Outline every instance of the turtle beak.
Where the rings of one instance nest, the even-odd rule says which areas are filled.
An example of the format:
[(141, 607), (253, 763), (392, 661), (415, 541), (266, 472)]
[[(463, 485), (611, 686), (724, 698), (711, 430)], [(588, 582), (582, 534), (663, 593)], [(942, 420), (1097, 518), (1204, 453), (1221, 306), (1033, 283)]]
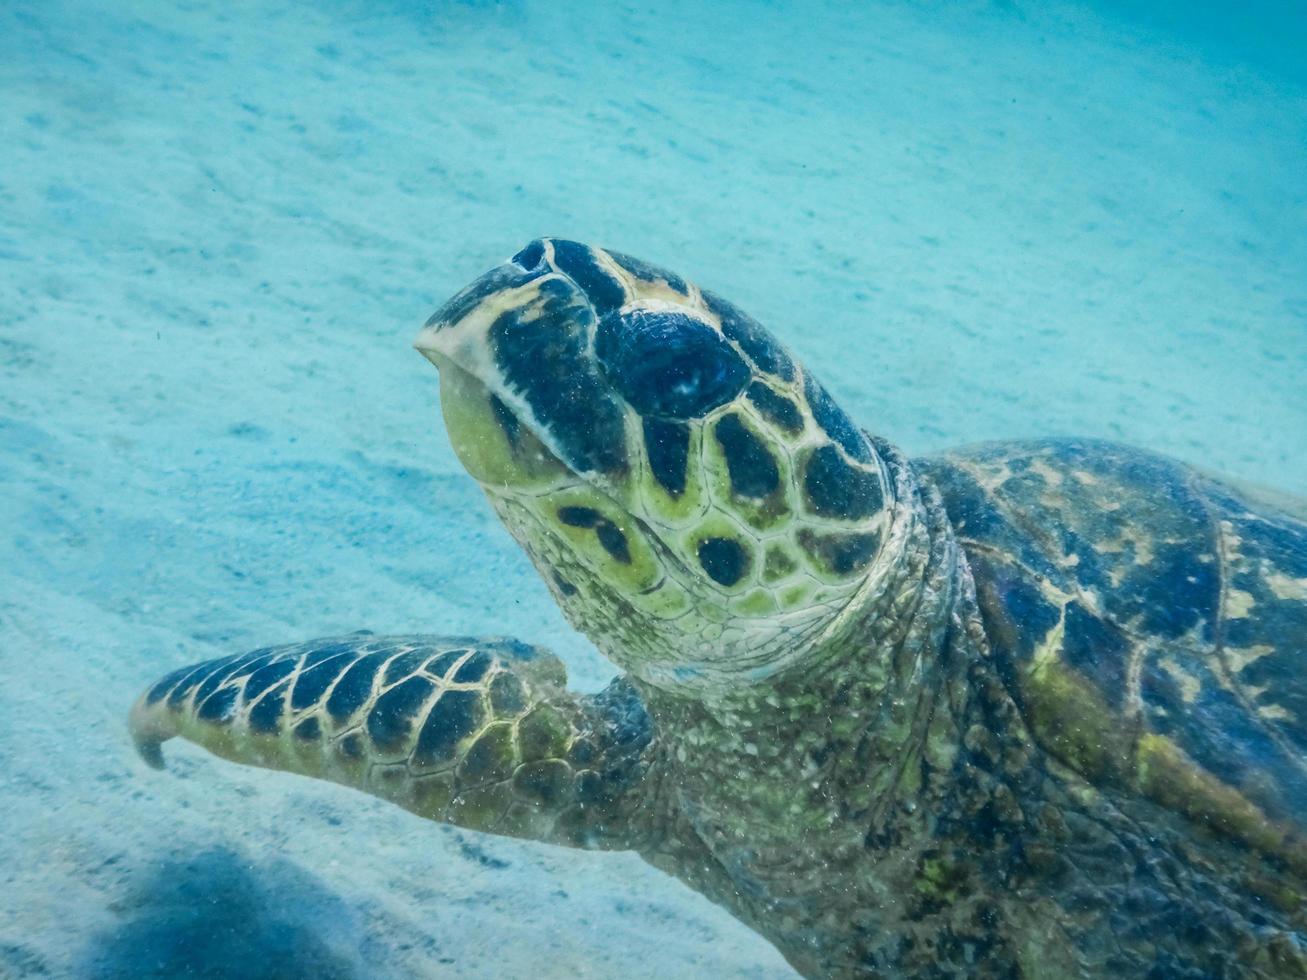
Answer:
[(479, 349), (483, 344), (483, 336), (475, 331), (459, 331), (459, 323), (442, 316), (443, 309), (430, 318), (413, 341), (413, 347), (439, 370), (450, 364), (462, 364), (466, 361), (468, 367), (475, 373), (479, 373), (476, 369), (484, 359)]
[(438, 367), (453, 362), (483, 379), (497, 373), (488, 352), (488, 332), (497, 318), (505, 312), (528, 304), (537, 298), (536, 282), (545, 276), (539, 271), (527, 271), (512, 261), (492, 269), (471, 283), (441, 306), (428, 320), (414, 342), (415, 348)]
[(413, 344), (414, 348), (439, 369), (444, 356), (437, 342), (438, 324), (428, 324), (423, 328), (415, 339)]

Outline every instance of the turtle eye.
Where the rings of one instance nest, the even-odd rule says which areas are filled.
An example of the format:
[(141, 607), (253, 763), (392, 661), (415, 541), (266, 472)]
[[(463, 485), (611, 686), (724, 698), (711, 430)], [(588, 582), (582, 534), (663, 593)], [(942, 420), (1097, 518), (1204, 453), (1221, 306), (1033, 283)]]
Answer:
[(749, 382), (752, 372), (735, 350), (710, 325), (685, 313), (639, 309), (606, 315), (597, 326), (596, 353), (614, 387), (641, 416), (683, 420), (698, 418), (735, 398)]

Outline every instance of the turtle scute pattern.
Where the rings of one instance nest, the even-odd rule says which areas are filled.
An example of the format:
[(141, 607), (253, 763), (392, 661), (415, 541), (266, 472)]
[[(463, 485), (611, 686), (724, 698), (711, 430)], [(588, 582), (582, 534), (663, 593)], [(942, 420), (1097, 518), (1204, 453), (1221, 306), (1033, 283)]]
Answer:
[(1307, 687), (1302, 668), (1307, 654), (1307, 525), (1288, 512), (1260, 506), (1233, 487), (1168, 458), (1114, 444), (1085, 439), (986, 444), (921, 463), (943, 491), (957, 534), (967, 552), (991, 636), (1036, 732), (1053, 751), (1097, 783), (1137, 786), (1144, 793), (1307, 869)]
[(856, 592), (884, 546), (892, 502), (883, 463), (869, 441), (819, 382), (762, 325), (729, 302), (670, 273), (626, 256), (559, 239), (538, 239), (430, 319), (417, 345), (440, 366), (442, 398), (452, 443), (509, 529), (541, 568), (566, 616), (621, 667), (650, 682), (714, 684), (722, 677), (777, 670), (801, 650), (795, 635), (817, 632)]
[(424, 817), (495, 833), (603, 847), (604, 814), (638, 770), (640, 753), (648, 742), (648, 721), (637, 699), (620, 682), (591, 700), (564, 692), (565, 669), (553, 654), (515, 640), (455, 637), (352, 635), (260, 650), (185, 667), (168, 675), (143, 694), (132, 714), (133, 734), (144, 758), (162, 767), (161, 742), (177, 734), (233, 761), (296, 772), (353, 786), (396, 803)]

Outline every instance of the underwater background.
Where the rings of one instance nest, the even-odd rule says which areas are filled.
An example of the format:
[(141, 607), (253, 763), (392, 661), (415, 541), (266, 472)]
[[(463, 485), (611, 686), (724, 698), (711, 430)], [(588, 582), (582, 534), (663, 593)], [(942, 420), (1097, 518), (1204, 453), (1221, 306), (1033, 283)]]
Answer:
[(349, 631), (512, 634), (556, 649), (580, 689), (598, 690), (614, 671), (572, 630), (453, 456), (438, 417), (436, 374), (409, 344), (442, 299), (540, 234), (582, 239), (665, 265), (731, 299), (775, 330), (858, 421), (916, 455), (980, 439), (1075, 433), (1130, 441), (1236, 477), (1307, 494), (1307, 9), (1300, 4), (656, 2), (79, 2), (0, 0), (0, 919), (0, 977), (792, 977), (780, 956), (726, 913), (632, 856), (567, 851), (441, 827), (344, 788), (228, 764), (183, 745), (160, 774), (134, 758), (124, 717), (141, 686), (173, 667), (250, 648)]

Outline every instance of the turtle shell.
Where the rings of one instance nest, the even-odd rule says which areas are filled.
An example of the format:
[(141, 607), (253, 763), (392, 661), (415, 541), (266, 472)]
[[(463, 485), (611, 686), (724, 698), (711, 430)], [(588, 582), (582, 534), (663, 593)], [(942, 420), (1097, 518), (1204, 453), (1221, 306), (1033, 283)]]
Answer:
[(1307, 855), (1307, 600), (1307, 501), (1252, 493), (1171, 459), (1111, 443), (1083, 439), (986, 444), (917, 462), (919, 472), (938, 487), (971, 567), (989, 640), (1004, 677), (1040, 744), (1095, 784), (1128, 788), (1274, 852)]

